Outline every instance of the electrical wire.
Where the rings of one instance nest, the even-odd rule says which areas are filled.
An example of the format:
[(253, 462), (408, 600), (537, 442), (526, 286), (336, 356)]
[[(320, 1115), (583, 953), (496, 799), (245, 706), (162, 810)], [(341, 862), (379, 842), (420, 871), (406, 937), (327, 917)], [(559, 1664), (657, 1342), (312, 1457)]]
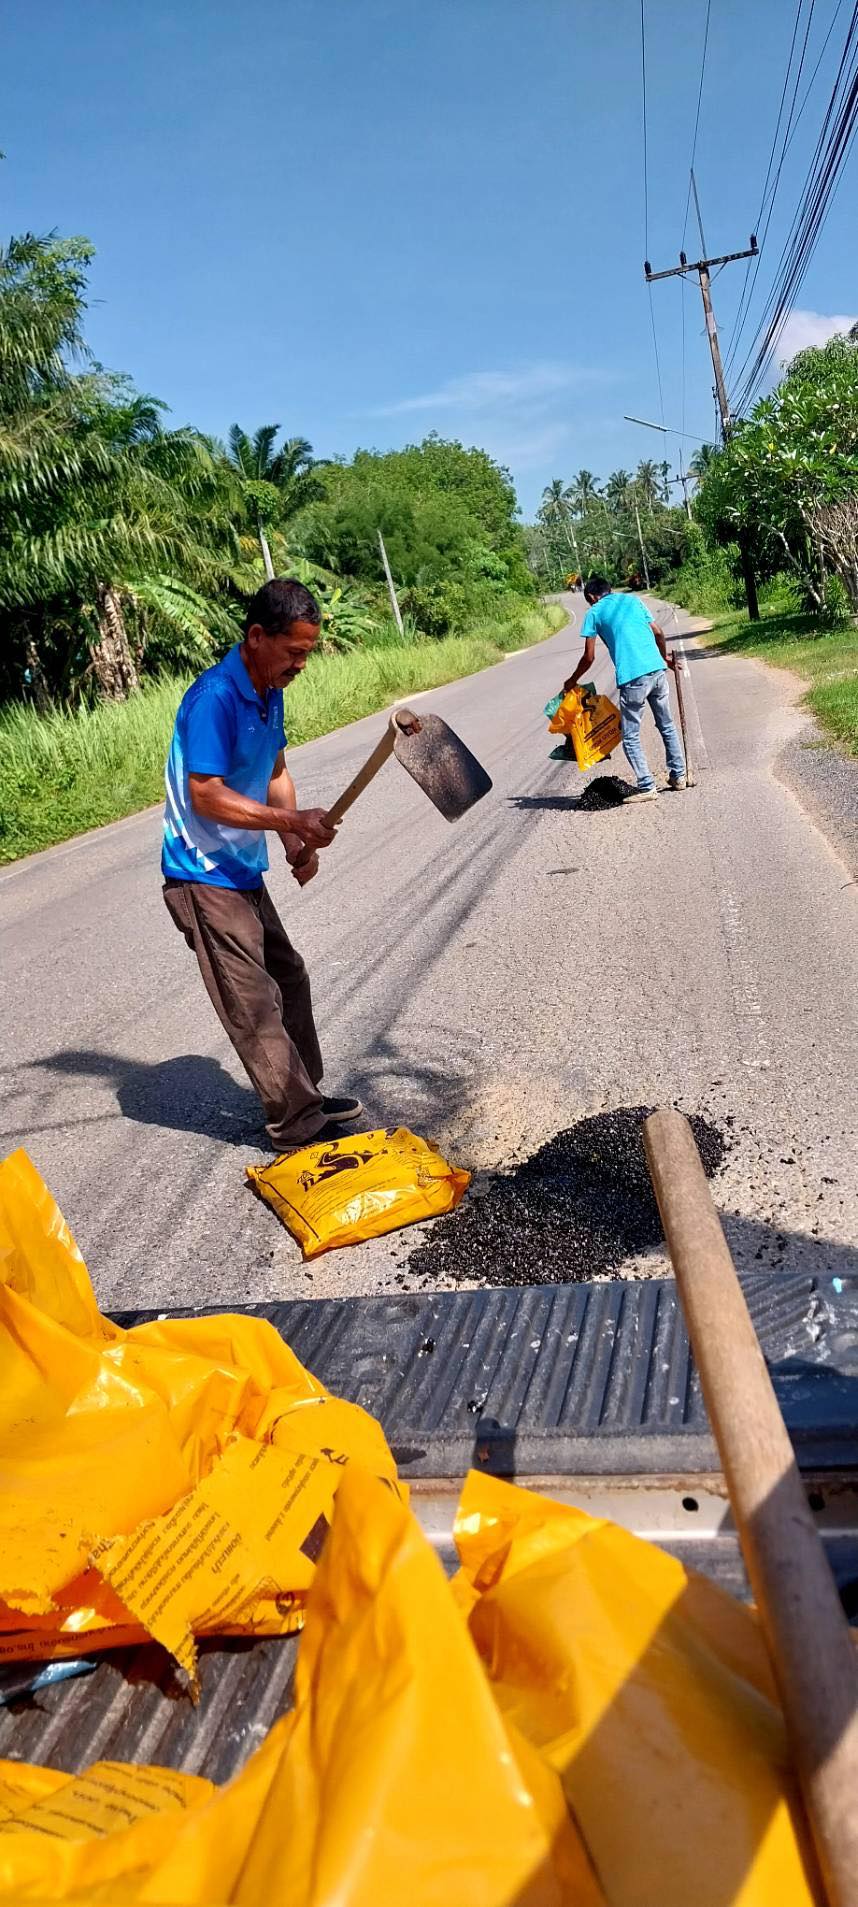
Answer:
[(640, 35), (641, 57), (642, 111), (643, 154), (644, 231), (645, 236), (644, 243), (645, 255), (649, 257), (649, 212), (648, 189), (648, 127), (646, 49), (645, 0), (640, 0)]
[(742, 381), (734, 406), (739, 415), (747, 409), (763, 380), (772, 351), (782, 331), (799, 288), (806, 275), (843, 172), (858, 126), (858, 0), (855, 1), (840, 62), (818, 140), (780, 257), (758, 332), (738, 372), (737, 382)]
[(855, 131), (856, 91), (858, 84), (858, 4), (853, 11), (832, 92), (802, 192), (786, 238), (758, 332), (737, 375), (746, 379), (737, 408), (745, 409), (764, 374), (767, 358), (785, 323), (790, 304), (806, 274)]
[(691, 156), (689, 170), (689, 183), (686, 201), (683, 228), (682, 247), (684, 251), (688, 221), (692, 187), (691, 180), (695, 162), (708, 49), (711, 13), (711, 0), (706, 0), (706, 8), (703, 45), (695, 116), (692, 140)]
[[(649, 256), (649, 202), (648, 119), (646, 44), (646, 25), (645, 0), (640, 0), (641, 83), (642, 87), (643, 170), (644, 208), (644, 242), (645, 256)], [(658, 341), (652, 292), (652, 287), (648, 286), (650, 321), (653, 345), (661, 422), (664, 423), (664, 412), (663, 389)]]
[(729, 373), (732, 362), (738, 350), (746, 324), (779, 185), (793, 113), (816, 0), (810, 0), (804, 43), (794, 86), (786, 130), (770, 196), (769, 191), (792, 68), (804, 4), (804, 0), (797, 0), (792, 36), (772, 143), (770, 150), (759, 208), (753, 230), (760, 235), (757, 257), (748, 260), (739, 306), (727, 343), (725, 357), (725, 376)]

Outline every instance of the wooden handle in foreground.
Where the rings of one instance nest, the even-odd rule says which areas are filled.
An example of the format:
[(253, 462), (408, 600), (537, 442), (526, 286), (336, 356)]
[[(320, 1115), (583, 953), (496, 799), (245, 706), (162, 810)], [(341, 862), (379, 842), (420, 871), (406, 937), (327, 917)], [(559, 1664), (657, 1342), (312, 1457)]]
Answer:
[(831, 1907), (858, 1907), (858, 1660), (794, 1457), (792, 1448), (688, 1122), (675, 1110), (653, 1113), (644, 1126), (645, 1149), (713, 1433), (718, 1447), (748, 1573), (763, 1628)]

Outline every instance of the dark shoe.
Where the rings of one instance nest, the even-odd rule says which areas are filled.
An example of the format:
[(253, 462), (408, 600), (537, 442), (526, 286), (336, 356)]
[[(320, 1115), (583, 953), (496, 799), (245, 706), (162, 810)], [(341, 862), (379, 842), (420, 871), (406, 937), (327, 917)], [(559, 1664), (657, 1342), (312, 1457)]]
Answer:
[(347, 1136), (343, 1132), (341, 1125), (333, 1121), (326, 1121), (317, 1132), (308, 1138), (275, 1147), (280, 1157), (291, 1154), (319, 1145), (330, 1144), (335, 1141), (341, 1141)]
[(342, 1096), (335, 1097), (323, 1096), (321, 1104), (321, 1109), (327, 1121), (337, 1123), (348, 1123), (354, 1121), (363, 1114), (364, 1109), (360, 1100), (356, 1097)]

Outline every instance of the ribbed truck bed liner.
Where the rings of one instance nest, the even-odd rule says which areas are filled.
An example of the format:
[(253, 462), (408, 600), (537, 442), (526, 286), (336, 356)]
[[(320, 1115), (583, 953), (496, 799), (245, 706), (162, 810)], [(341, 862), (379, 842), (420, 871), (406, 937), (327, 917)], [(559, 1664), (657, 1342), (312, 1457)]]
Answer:
[[(311, 1301), (247, 1307), (272, 1322), (302, 1360), (331, 1390), (362, 1404), (381, 1420), (421, 1521), (446, 1561), (452, 1516), (463, 1475), (473, 1465), (621, 1519), (742, 1593), (745, 1580), (674, 1284), (655, 1280)], [(0, 1711), (0, 1754), (76, 1770), (98, 1757), (156, 1762), (224, 1779), (236, 1771), (289, 1701), (296, 1642), (275, 1639), (205, 1645), (201, 1652), (202, 1698), (196, 1708), (178, 1688), (162, 1652), (154, 1647), (115, 1653), (85, 1679), (63, 1682)], [(858, 1600), (858, 1279), (762, 1273), (742, 1279), (748, 1303), (847, 1608)], [(163, 1313), (138, 1312), (118, 1318), (126, 1326)]]

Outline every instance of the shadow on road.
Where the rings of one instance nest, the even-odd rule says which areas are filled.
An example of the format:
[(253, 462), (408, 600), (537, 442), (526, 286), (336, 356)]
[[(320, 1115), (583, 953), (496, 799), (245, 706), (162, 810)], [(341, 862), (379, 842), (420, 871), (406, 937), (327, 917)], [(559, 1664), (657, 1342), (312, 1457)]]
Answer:
[(61, 1075), (96, 1079), (114, 1086), (121, 1114), (134, 1122), (216, 1138), (226, 1143), (246, 1145), (250, 1136), (259, 1134), (263, 1126), (263, 1111), (252, 1090), (235, 1081), (213, 1056), (186, 1055), (151, 1064), (91, 1049), (68, 1049), (34, 1062), (38, 1068)]

